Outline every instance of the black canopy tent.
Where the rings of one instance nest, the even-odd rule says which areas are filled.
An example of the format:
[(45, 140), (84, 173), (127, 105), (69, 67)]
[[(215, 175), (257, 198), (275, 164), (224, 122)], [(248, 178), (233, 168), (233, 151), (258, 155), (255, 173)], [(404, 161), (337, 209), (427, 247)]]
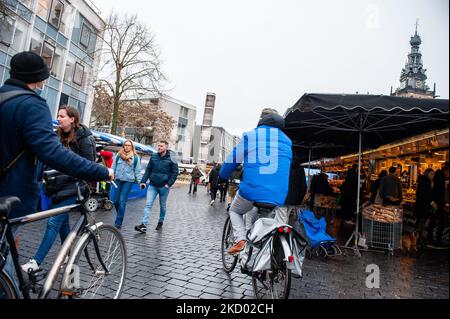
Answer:
[[(325, 157), (331, 153), (335, 155), (344, 155), (354, 152), (358, 152), (358, 184), (360, 186), (361, 152), (367, 149), (374, 149), (382, 145), (430, 131), (448, 128), (449, 101), (445, 99), (423, 99), (376, 95), (304, 94), (295, 105), (285, 112), (285, 130), (288, 136), (292, 139), (294, 144), (303, 146), (310, 149), (312, 145), (328, 144), (344, 146), (333, 149), (317, 147), (314, 151), (314, 158)], [(355, 247), (357, 252), (360, 203), (360, 189), (358, 185), (357, 195), (357, 220), (355, 234)]]

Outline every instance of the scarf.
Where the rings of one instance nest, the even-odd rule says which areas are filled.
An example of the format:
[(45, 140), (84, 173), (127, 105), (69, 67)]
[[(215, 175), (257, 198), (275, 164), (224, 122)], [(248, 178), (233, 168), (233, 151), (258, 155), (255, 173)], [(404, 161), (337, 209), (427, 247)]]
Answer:
[(120, 157), (129, 165), (132, 165), (133, 160), (135, 155), (133, 151), (131, 151), (127, 154), (125, 153), (123, 149), (122, 148), (119, 152)]

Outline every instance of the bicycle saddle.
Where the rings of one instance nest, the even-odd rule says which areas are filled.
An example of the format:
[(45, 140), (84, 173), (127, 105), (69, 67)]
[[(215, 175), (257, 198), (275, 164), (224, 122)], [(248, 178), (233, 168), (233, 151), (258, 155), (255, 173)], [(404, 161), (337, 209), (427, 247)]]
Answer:
[(0, 216), (5, 216), (7, 217), (11, 211), (12, 207), (16, 204), (22, 203), (18, 197), (13, 197), (9, 196), (11, 197), (0, 197)]
[(272, 210), (276, 207), (276, 205), (268, 203), (256, 202), (252, 204), (254, 205), (254, 206), (261, 209)]

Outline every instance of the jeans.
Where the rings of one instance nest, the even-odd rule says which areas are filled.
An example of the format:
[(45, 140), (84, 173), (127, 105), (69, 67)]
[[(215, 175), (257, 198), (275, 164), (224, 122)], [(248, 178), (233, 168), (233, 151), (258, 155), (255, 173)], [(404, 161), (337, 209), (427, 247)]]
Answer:
[[(15, 271), (14, 264), (11, 253), (9, 253), (4, 267), (4, 271), (9, 275), (12, 280), (14, 287), (17, 292), (19, 292), (19, 282), (17, 278), (17, 276), (15, 276)], [(15, 226), (11, 228), (14, 239), (15, 239), (18, 231), (17, 226)]]
[(166, 213), (166, 206), (169, 193), (170, 189), (164, 186), (162, 187), (157, 187), (149, 185), (147, 192), (147, 199), (142, 220), (143, 226), (148, 224), (152, 208), (157, 195), (159, 195), (160, 205), (160, 213), (159, 222), (161, 223), (164, 221)]
[[(34, 257), (34, 258), (39, 266), (42, 263), (52, 246), (59, 232), (61, 243), (62, 244), (67, 237), (70, 232), (69, 217), (69, 213), (64, 213), (59, 215), (50, 217), (48, 220), (46, 231), (44, 237), (41, 242), (40, 246)], [(57, 204), (52, 206), (52, 208), (56, 208), (74, 204), (76, 201), (76, 197), (71, 197)]]
[(116, 215), (115, 226), (119, 228), (122, 226), (122, 225), (125, 213), (127, 199), (132, 187), (133, 183), (124, 181), (116, 180), (115, 182), (117, 185), (117, 189), (115, 190), (114, 203), (116, 209), (117, 217)]

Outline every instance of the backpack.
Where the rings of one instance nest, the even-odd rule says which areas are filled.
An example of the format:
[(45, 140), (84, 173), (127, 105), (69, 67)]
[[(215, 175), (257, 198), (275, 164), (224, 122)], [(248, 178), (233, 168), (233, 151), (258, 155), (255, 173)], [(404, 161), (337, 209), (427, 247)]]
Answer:
[[(12, 91), (0, 93), (0, 109), (3, 104), (9, 100), (16, 97), (24, 95), (34, 95), (35, 93), (30, 91), (22, 90), (16, 90)], [(26, 147), (7, 165), (6, 166), (0, 165), (0, 181), (6, 178), (7, 173), (11, 170), (15, 163), (24, 155), (28, 148), (29, 147)]]

